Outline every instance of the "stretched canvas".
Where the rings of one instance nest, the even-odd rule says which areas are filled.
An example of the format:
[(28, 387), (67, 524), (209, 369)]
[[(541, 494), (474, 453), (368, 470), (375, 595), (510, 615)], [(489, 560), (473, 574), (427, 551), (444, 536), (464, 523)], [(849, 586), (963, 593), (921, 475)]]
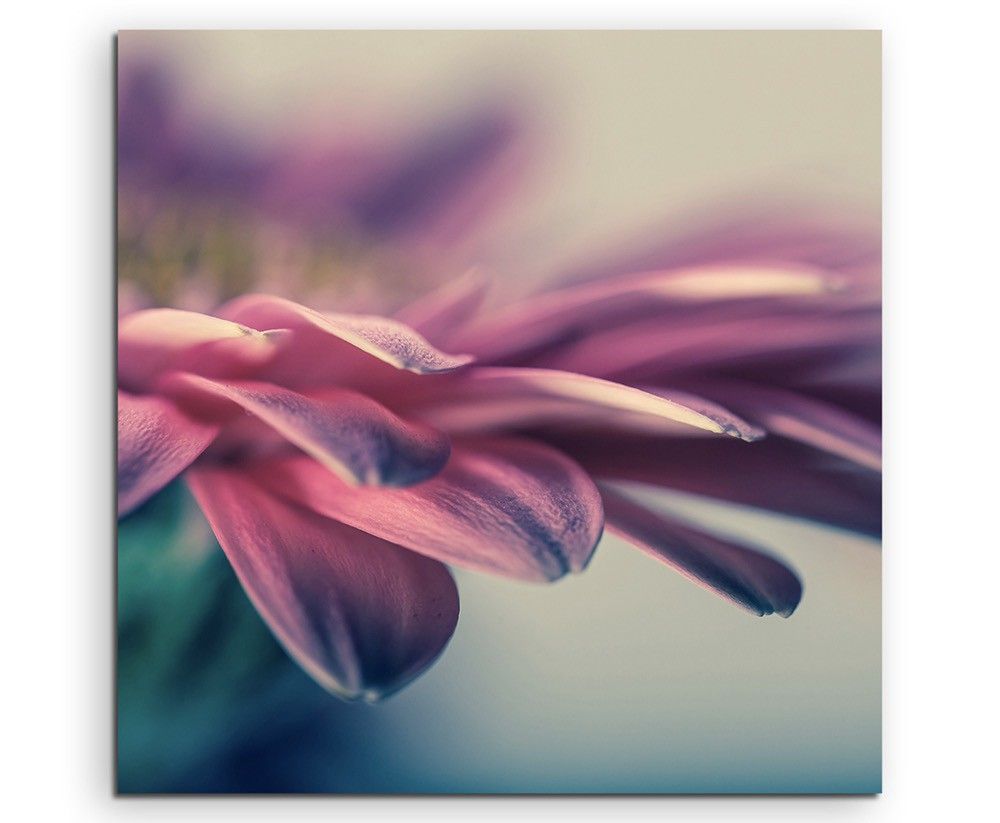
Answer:
[(116, 773), (119, 793), (523, 794), (528, 793), (879, 793), (881, 784), (881, 514), (880, 33), (866, 31), (124, 31), (117, 36), (118, 471)]

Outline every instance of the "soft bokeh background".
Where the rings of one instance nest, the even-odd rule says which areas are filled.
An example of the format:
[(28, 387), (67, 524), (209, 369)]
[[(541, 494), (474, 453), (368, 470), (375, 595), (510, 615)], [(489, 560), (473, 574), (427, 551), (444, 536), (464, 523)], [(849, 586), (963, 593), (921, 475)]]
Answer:
[[(119, 785), (123, 791), (554, 792), (872, 792), (880, 788), (880, 557), (874, 541), (799, 522), (674, 495), (656, 497), (657, 504), (691, 513), (711, 509), (721, 523), (788, 558), (805, 581), (805, 600), (791, 620), (750, 618), (613, 538), (605, 538), (586, 574), (544, 588), (458, 572), (463, 611), (454, 639), (437, 664), (412, 686), (379, 706), (346, 705), (327, 695), (287, 659), (253, 611), (183, 486), (176, 483), (121, 524), (119, 550)], [(840, 215), (877, 218), (880, 199), (880, 37), (870, 32), (488, 32), (185, 33), (128, 32), (118, 37), (121, 66), (155, 65), (167, 71), (191, 123), (210, 122), (253, 147), (279, 146), (289, 132), (380, 129), (404, 142), (487, 103), (513, 105), (522, 113), (517, 191), (477, 229), (436, 257), (405, 242), (374, 255), (350, 237), (311, 255), (310, 288), (323, 288), (324, 271), (339, 270), (328, 296), (359, 304), (379, 293), (403, 294), (475, 263), (488, 264), (508, 290), (525, 290), (656, 232), (678, 233), (735, 204), (804, 202)], [(181, 302), (212, 301), (219, 292), (208, 271), (214, 253), (247, 228), (217, 211), (133, 189), (122, 193), (119, 209), (123, 301), (157, 301), (143, 278), (151, 263), (161, 267), (160, 286)], [(200, 255), (151, 257), (149, 225), (169, 250), (194, 231)], [(418, 283), (395, 276), (409, 261), (422, 273)], [(300, 259), (285, 256), (268, 276), (279, 277)]]

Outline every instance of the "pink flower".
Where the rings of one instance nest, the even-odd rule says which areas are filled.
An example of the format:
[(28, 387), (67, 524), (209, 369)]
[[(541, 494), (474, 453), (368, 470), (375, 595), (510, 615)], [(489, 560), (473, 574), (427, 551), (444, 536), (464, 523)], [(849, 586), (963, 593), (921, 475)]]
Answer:
[(439, 656), (458, 622), (458, 595), (447, 564), (534, 582), (584, 570), (605, 528), (753, 614), (792, 614), (803, 587), (793, 571), (768, 553), (641, 506), (628, 482), (673, 488), (872, 533), (880, 530), (880, 403), (878, 246), (800, 227), (745, 231), (732, 226), (726, 233), (651, 253), (629, 273), (610, 272), (501, 307), (484, 307), (486, 281), (471, 273), (389, 317), (321, 313), (279, 297), (247, 294), (222, 306), (214, 316), (168, 309), (141, 311), (123, 317), (119, 331), (119, 512), (128, 513), (182, 472), (251, 600), (288, 652), (321, 684), (342, 697), (374, 699), (403, 687)]

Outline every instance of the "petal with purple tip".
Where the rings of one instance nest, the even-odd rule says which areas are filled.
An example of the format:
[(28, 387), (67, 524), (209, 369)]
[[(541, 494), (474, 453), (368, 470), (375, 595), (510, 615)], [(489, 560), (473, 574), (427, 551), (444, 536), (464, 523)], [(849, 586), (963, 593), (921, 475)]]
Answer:
[(789, 618), (802, 597), (802, 585), (797, 576), (785, 565), (759, 550), (713, 536), (671, 517), (654, 512), (633, 502), (625, 495), (603, 483), (601, 489), (609, 531), (618, 535), (695, 582), (758, 616), (776, 613)]
[(471, 362), (472, 357), (467, 355), (452, 355), (438, 350), (418, 333), (401, 322), (380, 316), (339, 314), (324, 314), (283, 298), (260, 294), (240, 297), (223, 307), (220, 314), (228, 319), (260, 329), (313, 330), (319, 332), (328, 340), (341, 341), (396, 368), (421, 374), (428, 374), (452, 371)]
[(518, 579), (550, 581), (585, 568), (601, 534), (603, 519), (599, 493), (589, 477), (567, 457), (544, 445), (525, 440), (499, 439), (468, 441), (453, 448), (451, 459), (441, 473), (421, 484), (405, 489), (376, 489), (348, 486), (312, 460), (295, 458), (273, 461), (255, 468), (255, 476), (270, 489), (302, 503), (320, 513), (445, 562)]
[(873, 535), (881, 534), (881, 476), (849, 462), (779, 436), (770, 436), (749, 445), (730, 438), (699, 439), (667, 438), (629, 433), (608, 433), (600, 438), (573, 433), (553, 432), (545, 439), (569, 455), (596, 478), (629, 480), (716, 498), (834, 525)]
[(474, 352), (483, 361), (505, 361), (555, 343), (561, 343), (589, 333), (655, 315), (662, 324), (665, 318), (682, 317), (693, 308), (744, 300), (828, 299), (841, 285), (841, 280), (833, 273), (818, 268), (793, 264), (752, 264), (722, 264), (631, 273), (574, 285), (530, 298), (470, 325), (455, 336), (455, 344)]
[(259, 418), (347, 482), (353, 484), (405, 486), (425, 480), (438, 472), (446, 464), (450, 451), (450, 441), (446, 435), (427, 426), (403, 420), (370, 398), (352, 391), (333, 388), (306, 395), (266, 383), (247, 381), (215, 381), (189, 374), (177, 374), (161, 385), (190, 402), (197, 402), (200, 394), (229, 401)]
[(190, 474), (188, 482), (253, 604), (291, 656), (322, 686), (347, 699), (375, 700), (399, 689), (423, 672), (441, 652), (454, 632), (459, 610), (457, 590), (448, 570), (440, 563), (277, 498), (239, 473), (217, 469), (200, 469)]

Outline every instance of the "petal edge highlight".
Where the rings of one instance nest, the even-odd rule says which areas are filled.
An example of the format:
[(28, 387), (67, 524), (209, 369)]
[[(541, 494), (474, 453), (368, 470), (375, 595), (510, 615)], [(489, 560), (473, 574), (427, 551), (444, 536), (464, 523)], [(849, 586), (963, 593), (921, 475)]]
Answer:
[(287, 328), (300, 331), (311, 330), (348, 344), (398, 369), (421, 374), (432, 374), (452, 371), (470, 363), (474, 358), (470, 355), (452, 355), (438, 350), (415, 330), (396, 320), (372, 315), (324, 314), (286, 299), (264, 294), (251, 294), (235, 299), (222, 308), (220, 314), (228, 319), (260, 329), (272, 329)]
[(450, 440), (446, 435), (427, 426), (403, 420), (370, 398), (347, 389), (331, 389), (305, 394), (260, 382), (211, 380), (192, 374), (173, 374), (161, 385), (182, 397), (203, 394), (228, 401), (251, 413), (349, 483), (369, 485), (406, 486), (423, 481), (440, 471), (450, 455)]

